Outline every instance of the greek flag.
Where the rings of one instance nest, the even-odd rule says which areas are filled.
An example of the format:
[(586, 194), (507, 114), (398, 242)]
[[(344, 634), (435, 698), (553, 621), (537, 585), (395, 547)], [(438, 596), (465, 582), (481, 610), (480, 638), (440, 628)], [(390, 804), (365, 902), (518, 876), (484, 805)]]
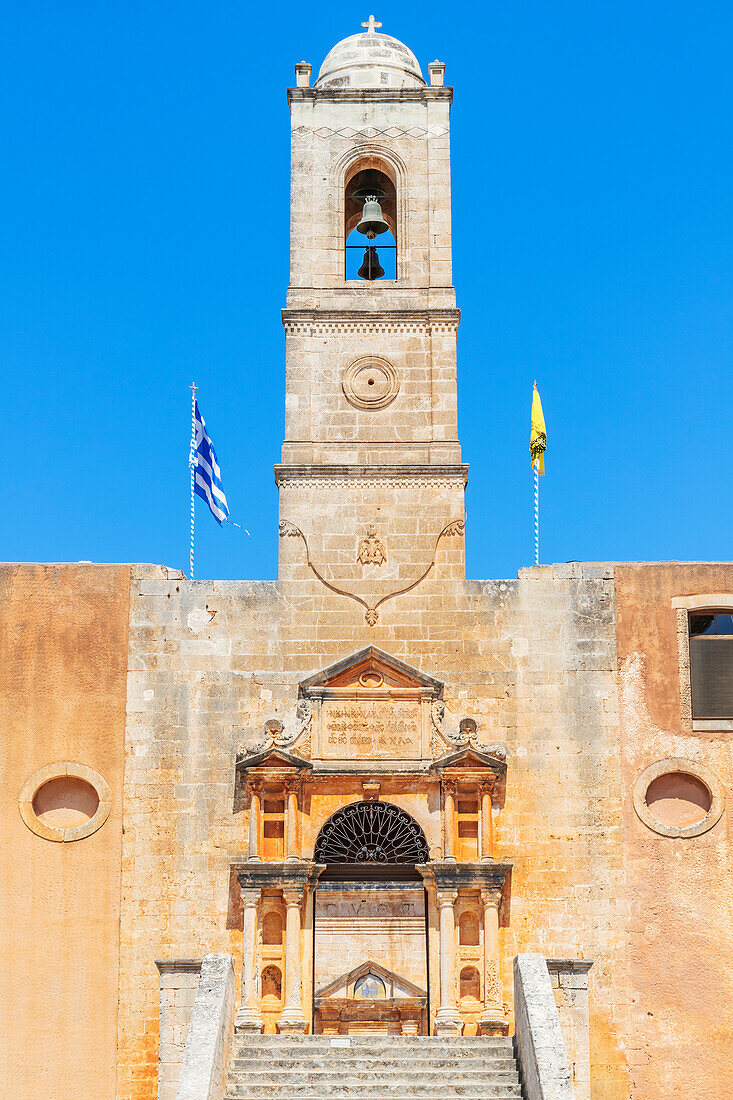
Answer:
[(196, 400), (194, 406), (194, 432), (191, 448), (190, 462), (194, 470), (194, 492), (206, 501), (214, 517), (220, 524), (228, 519), (229, 511), (225, 494), (222, 487), (221, 474), (213, 445), (206, 431), (205, 423)]

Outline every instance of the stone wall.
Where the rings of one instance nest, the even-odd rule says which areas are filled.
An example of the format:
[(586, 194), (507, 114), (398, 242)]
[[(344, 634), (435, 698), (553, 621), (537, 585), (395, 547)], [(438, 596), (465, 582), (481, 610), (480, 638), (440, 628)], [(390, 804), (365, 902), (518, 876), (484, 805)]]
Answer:
[(733, 777), (733, 733), (722, 720), (717, 728), (695, 730), (683, 711), (684, 676), (679, 675), (676, 597), (733, 592), (732, 564), (617, 564), (615, 576), (622, 717), (620, 751), (624, 811), (622, 837), (629, 898), (627, 987), (629, 991), (628, 1055), (633, 1096), (663, 1098), (690, 1088), (700, 1100), (712, 1100), (733, 1093), (733, 1028), (730, 944), (730, 929), (733, 918), (733, 851), (728, 808), (711, 828), (701, 835), (678, 839), (655, 832), (641, 821), (633, 805), (633, 789), (643, 770), (660, 761), (683, 758), (700, 767), (710, 782), (718, 780), (729, 793)]
[[(0, 565), (0, 725), (3, 758), (0, 770), (0, 873), (2, 901), (0, 908), (0, 1031), (3, 1041), (0, 1093), (9, 1100), (70, 1100), (79, 1096), (109, 1098), (115, 1094), (125, 705), (130, 575), (129, 566)], [(68, 774), (69, 765), (99, 783), (107, 815), (99, 827), (75, 840), (62, 840), (60, 832), (41, 828), (32, 814), (32, 799), (40, 771)], [(24, 790), (28, 793), (31, 829), (21, 817), (19, 803)], [(81, 807), (68, 818), (76, 831), (83, 816)]]
[[(120, 1036), (120, 1098), (154, 1098), (157, 1057), (144, 1038), (157, 1029), (157, 956), (197, 956), (211, 950), (231, 952), (239, 968), (241, 957), (241, 913), (228, 868), (247, 853), (247, 810), (234, 811), (234, 766), (237, 747), (257, 736), (268, 718), (293, 721), (299, 681), (372, 643), (444, 682), (447, 711), (455, 718), (475, 716), (483, 738), (504, 743), (508, 754), (507, 799), (495, 820), (495, 857), (514, 864), (511, 900), (504, 913), (502, 963), (507, 1001), (512, 955), (529, 947), (554, 956), (593, 955), (597, 960), (596, 995), (591, 1023), (594, 1073), (614, 1100), (624, 1095), (625, 976), (625, 900), (619, 839), (621, 806), (615, 690), (616, 664), (612, 575), (608, 567), (571, 565), (523, 571), (517, 581), (457, 583), (438, 568), (419, 589), (388, 604), (375, 628), (367, 626), (360, 609), (317, 583), (192, 582), (143, 569), (133, 576), (128, 714)], [(339, 806), (360, 796), (360, 784), (335, 778), (330, 791), (306, 808), (301, 842), (306, 857), (322, 823)], [(434, 782), (424, 785), (416, 776), (410, 793), (384, 793), (416, 817), (429, 837), (440, 837), (440, 805)], [(431, 967), (431, 1004), (438, 1005), (437, 965)], [(310, 990), (304, 982), (304, 1012), (310, 1017)], [(430, 925), (432, 950), (437, 951), (437, 927)], [(152, 898), (150, 881), (165, 884)]]

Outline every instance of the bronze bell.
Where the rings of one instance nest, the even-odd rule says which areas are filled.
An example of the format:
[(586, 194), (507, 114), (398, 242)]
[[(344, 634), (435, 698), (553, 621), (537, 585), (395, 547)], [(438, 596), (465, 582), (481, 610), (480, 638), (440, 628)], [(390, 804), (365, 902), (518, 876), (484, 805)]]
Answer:
[(361, 220), (357, 226), (357, 231), (363, 234), (370, 240), (379, 235), (387, 231), (389, 227), (383, 217), (378, 197), (372, 194), (365, 197), (365, 200)]
[(357, 273), (359, 277), (371, 281), (381, 278), (385, 273), (379, 262), (377, 250), (374, 246), (370, 246), (365, 249), (364, 257), (362, 264)]

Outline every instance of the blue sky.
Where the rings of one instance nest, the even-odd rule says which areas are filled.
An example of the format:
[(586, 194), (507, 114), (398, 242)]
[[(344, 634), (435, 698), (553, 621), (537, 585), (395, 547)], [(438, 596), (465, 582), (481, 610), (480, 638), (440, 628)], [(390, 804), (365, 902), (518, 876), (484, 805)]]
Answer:
[[(266, 579), (276, 575), (277, 501), (272, 472), (283, 435), (284, 339), (280, 319), (288, 276), (289, 124), (285, 91), (301, 58), (318, 65), (335, 41), (357, 31), (370, 9), (341, 3), (254, 5), (222, 1), (24, 3), (3, 6), (0, 75), (0, 351), (6, 431), (0, 557), (6, 560), (145, 561), (187, 566), (189, 383), (195, 377), (202, 409), (217, 448), (232, 513), (252, 534), (219, 528), (198, 500), (198, 576)], [(733, 355), (733, 151), (731, 141), (733, 4), (671, 1), (458, 3), (393, 3), (373, 10), (385, 29), (410, 45), (423, 65), (439, 56), (455, 89), (452, 123), (454, 274), (462, 317), (459, 339), (460, 435), (470, 475), (467, 497), (468, 573), (475, 577), (509, 577), (532, 560), (532, 481), (528, 458), (530, 388), (537, 377), (548, 423), (547, 475), (542, 485), (542, 560), (730, 559), (733, 513), (730, 504), (730, 384)]]

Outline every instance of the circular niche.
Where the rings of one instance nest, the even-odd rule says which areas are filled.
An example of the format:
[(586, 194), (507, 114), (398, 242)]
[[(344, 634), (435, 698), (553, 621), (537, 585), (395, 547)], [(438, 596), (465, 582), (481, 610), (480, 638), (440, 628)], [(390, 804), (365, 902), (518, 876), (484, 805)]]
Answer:
[(725, 792), (722, 783), (707, 769), (693, 761), (681, 758), (670, 758), (649, 766), (638, 778), (634, 788), (634, 804), (637, 814), (647, 827), (663, 836), (687, 838), (698, 836), (712, 828), (721, 817), (724, 807)]
[(111, 794), (109, 786), (101, 775), (85, 765), (62, 761), (40, 769), (28, 778), (22, 790), (19, 802), (21, 816), (29, 829), (42, 838), (58, 842), (69, 842), (89, 836), (102, 826), (108, 817), (111, 806)]
[(342, 381), (342, 388), (346, 398), (352, 406), (362, 409), (373, 410), (384, 408), (394, 400), (399, 392), (400, 384), (396, 370), (387, 360), (380, 357), (366, 356), (358, 359), (349, 366), (344, 373)]

